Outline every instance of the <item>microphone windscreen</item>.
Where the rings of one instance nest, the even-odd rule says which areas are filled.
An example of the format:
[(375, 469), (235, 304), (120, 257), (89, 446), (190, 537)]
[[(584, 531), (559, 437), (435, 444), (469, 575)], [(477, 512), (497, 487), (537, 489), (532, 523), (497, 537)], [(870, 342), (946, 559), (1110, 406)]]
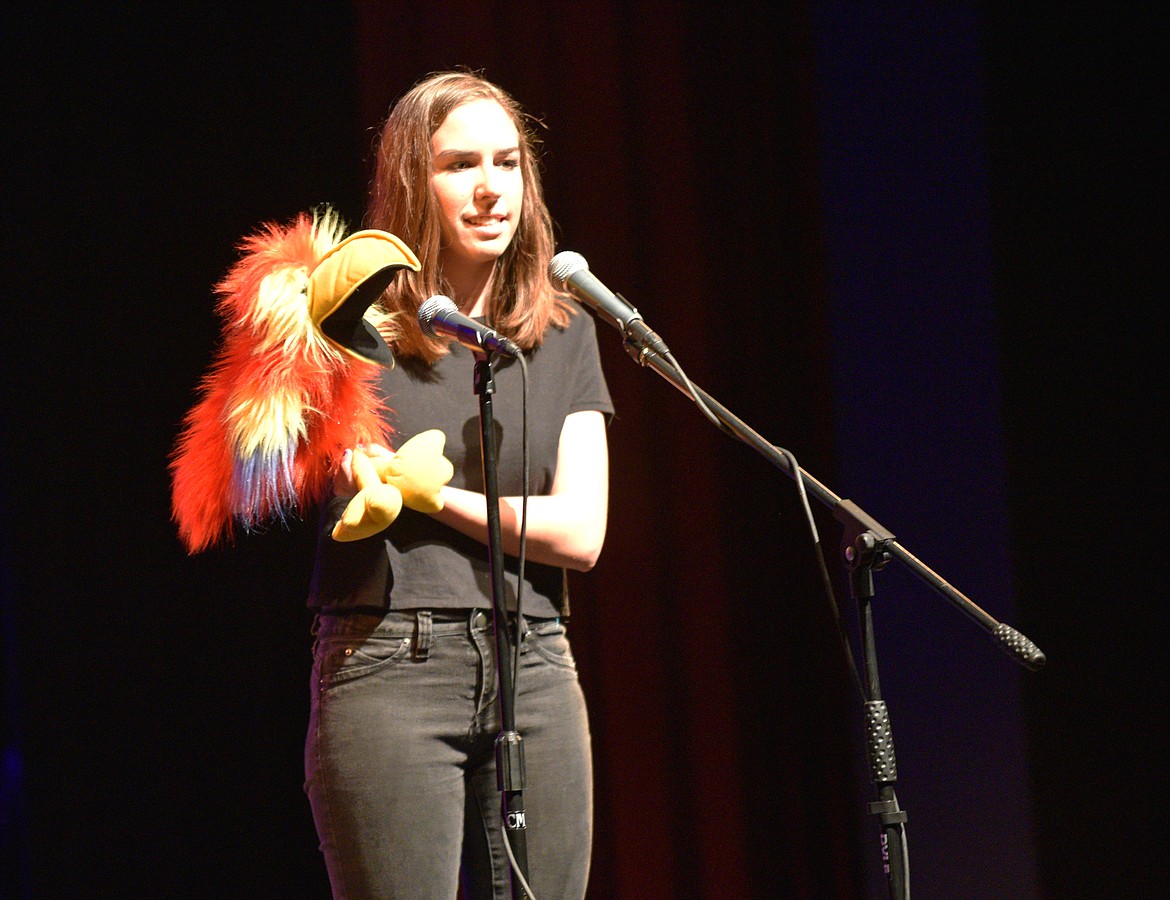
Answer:
[(435, 330), (432, 324), (435, 316), (442, 312), (458, 312), (458, 307), (449, 297), (442, 295), (434, 295), (420, 305), (418, 312), (418, 320), (420, 328), (425, 335), (432, 338), (441, 338)]
[(581, 254), (571, 251), (562, 251), (554, 256), (550, 262), (548, 272), (553, 285), (560, 290), (567, 290), (566, 282), (568, 278), (580, 271), (588, 271), (589, 267), (587, 262)]

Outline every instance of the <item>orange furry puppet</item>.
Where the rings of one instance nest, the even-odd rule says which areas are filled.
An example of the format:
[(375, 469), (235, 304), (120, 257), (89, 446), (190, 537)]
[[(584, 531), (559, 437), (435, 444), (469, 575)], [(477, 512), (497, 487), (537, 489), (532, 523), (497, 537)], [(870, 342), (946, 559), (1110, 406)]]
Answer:
[[(285, 519), (304, 505), (324, 500), (345, 449), (374, 444), (389, 446), (390, 434), (375, 387), (380, 365), (393, 365), (391, 352), (365, 313), (401, 269), (419, 270), (419, 260), (397, 236), (369, 229), (344, 237), (338, 214), (327, 208), (311, 216), (303, 213), (287, 226), (268, 224), (240, 243), (241, 257), (217, 287), (223, 332), (220, 348), (200, 386), (201, 397), (185, 418), (171, 458), (173, 516), (186, 549), (194, 554), (232, 537), (235, 521), (248, 531)], [(332, 536), (347, 541), (375, 533), (391, 523), (403, 504), (431, 513), (442, 507), (438, 491), (451, 477), (451, 464), (442, 457), (443, 433), (433, 431), (412, 439), (390, 458), (373, 460), (354, 448), (353, 467), (359, 490)]]

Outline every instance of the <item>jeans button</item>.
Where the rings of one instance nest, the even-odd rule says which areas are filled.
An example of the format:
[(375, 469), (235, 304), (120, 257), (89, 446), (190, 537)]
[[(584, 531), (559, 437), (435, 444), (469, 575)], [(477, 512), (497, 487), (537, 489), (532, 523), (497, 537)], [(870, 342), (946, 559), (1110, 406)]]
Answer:
[(478, 630), (486, 628), (487, 624), (487, 614), (481, 610), (477, 610), (472, 617), (472, 628)]

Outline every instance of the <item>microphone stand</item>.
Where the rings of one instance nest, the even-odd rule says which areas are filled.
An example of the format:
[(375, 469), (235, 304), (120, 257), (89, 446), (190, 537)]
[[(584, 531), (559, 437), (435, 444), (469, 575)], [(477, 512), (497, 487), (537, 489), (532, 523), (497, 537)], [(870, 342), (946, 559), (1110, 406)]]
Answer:
[(845, 565), (849, 573), (851, 594), (858, 606), (865, 673), (865, 724), (871, 777), (878, 797), (867, 809), (880, 820), (883, 865), (891, 900), (909, 900), (909, 869), (905, 827), (908, 815), (899, 808), (893, 785), (896, 780), (896, 763), (888, 713), (881, 695), (873, 627), (871, 601), (875, 593), (872, 572), (882, 569), (890, 559), (899, 559), (914, 574), (995, 638), (1002, 650), (1027, 669), (1035, 672), (1045, 664), (1046, 657), (1034, 643), (1011, 626), (1000, 623), (906, 550), (892, 534), (852, 501), (841, 498), (791, 460), (700, 388), (692, 384), (675, 364), (641, 338), (642, 332), (618, 325), (627, 352), (640, 366), (651, 368), (695, 402), (704, 406), (713, 415), (722, 429), (752, 448), (794, 479), (801, 479), (807, 491), (817, 497), (843, 526), (842, 548)]
[(492, 401), (495, 388), (489, 355), (475, 351), (474, 390), (479, 398), (482, 466), (486, 501), (489, 569), (493, 603), (493, 628), (495, 640), (501, 731), (496, 741), (497, 784), (501, 794), (501, 805), (505, 839), (510, 847), (509, 856), (520, 877), (511, 877), (512, 897), (521, 900), (529, 896), (526, 886), (528, 872), (525, 809), (523, 795), (525, 775), (522, 740), (515, 728), (515, 719), (512, 664), (513, 639), (507, 626), (506, 598), (497, 477), (497, 461)]
[(899, 808), (893, 785), (897, 778), (895, 752), (887, 707), (881, 696), (873, 624), (871, 600), (875, 595), (873, 572), (883, 568), (891, 557), (886, 548), (895, 537), (858, 509), (846, 507), (844, 502), (835, 511), (835, 517), (843, 523), (842, 552), (849, 575), (851, 597), (858, 604), (859, 624), (865, 674), (865, 717), (866, 739), (871, 779), (875, 786), (877, 799), (868, 805), (869, 812), (878, 817), (881, 831), (881, 856), (890, 896), (896, 900), (909, 899), (909, 863), (905, 829), (907, 814)]

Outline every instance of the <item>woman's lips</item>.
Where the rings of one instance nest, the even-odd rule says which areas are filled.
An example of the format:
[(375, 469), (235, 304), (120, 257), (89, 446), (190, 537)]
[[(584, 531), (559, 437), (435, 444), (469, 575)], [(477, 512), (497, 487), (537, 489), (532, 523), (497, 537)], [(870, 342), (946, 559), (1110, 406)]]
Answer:
[(486, 236), (493, 236), (503, 232), (507, 219), (507, 215), (490, 215), (486, 216), (464, 217), (465, 225), (474, 232)]

